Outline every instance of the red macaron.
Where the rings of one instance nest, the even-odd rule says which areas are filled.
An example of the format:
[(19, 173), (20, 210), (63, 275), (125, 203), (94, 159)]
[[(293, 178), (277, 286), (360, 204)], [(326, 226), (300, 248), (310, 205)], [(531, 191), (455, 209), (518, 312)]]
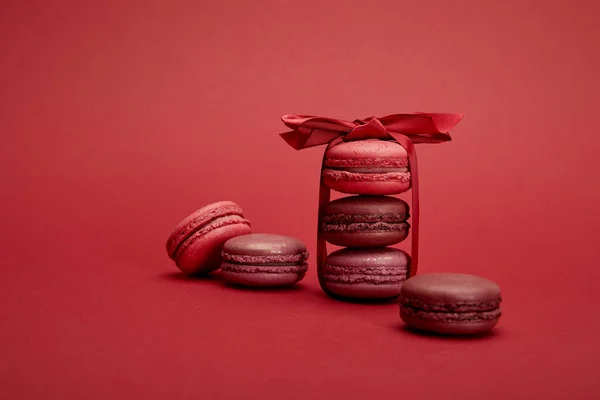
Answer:
[(411, 185), (411, 176), (408, 166), (408, 154), (405, 148), (395, 141), (391, 140), (369, 139), (356, 141), (346, 141), (338, 140), (333, 142), (326, 150), (324, 159), (323, 178), (325, 184), (332, 189), (343, 193), (381, 195), (397, 194), (407, 191)]
[(168, 239), (166, 246), (169, 256), (184, 273), (191, 274), (212, 272), (220, 267), (222, 246), (227, 240), (237, 236), (251, 233), (250, 222), (244, 218), (243, 211), (236, 203), (229, 201), (221, 201), (206, 206), (194, 212), (178, 224)]

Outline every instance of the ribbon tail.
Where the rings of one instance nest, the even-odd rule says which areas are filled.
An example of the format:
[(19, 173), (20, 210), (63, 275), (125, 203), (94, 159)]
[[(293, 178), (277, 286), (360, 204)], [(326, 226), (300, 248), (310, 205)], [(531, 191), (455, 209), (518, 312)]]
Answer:
[(337, 137), (341, 136), (343, 133), (334, 131), (315, 129), (306, 133), (304, 133), (296, 130), (283, 133), (279, 135), (292, 147), (297, 150), (313, 147), (329, 143), (330, 142)]
[(411, 140), (415, 144), (435, 144), (452, 141), (452, 139), (449, 133), (432, 133), (428, 134), (418, 134), (414, 135), (408, 134)]
[(420, 112), (416, 115), (426, 115), (430, 117), (439, 132), (449, 132), (463, 119), (466, 114), (464, 113), (420, 113)]
[(325, 267), (327, 255), (327, 245), (324, 237), (323, 226), (326, 205), (329, 204), (331, 196), (331, 189), (324, 184), (323, 172), (325, 156), (324, 153), (323, 162), (321, 168), (321, 173), (319, 186), (317, 236), (317, 255), (316, 259), (317, 267), (317, 274), (319, 283), (323, 291), (331, 297), (335, 297), (335, 295), (327, 289), (325, 279)]
[(303, 135), (298, 132), (294, 131), (285, 132), (280, 134), (281, 137), (292, 147), (297, 150), (303, 149), (310, 136), (311, 135)]

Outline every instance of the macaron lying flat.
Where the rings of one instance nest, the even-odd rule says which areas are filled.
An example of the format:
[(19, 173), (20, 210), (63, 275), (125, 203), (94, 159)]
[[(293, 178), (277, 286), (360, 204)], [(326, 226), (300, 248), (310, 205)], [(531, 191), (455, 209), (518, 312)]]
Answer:
[(342, 297), (357, 299), (388, 299), (398, 296), (402, 285), (405, 281), (409, 271), (410, 257), (404, 252), (397, 249), (383, 247), (379, 248), (356, 249), (347, 248), (336, 251), (328, 255), (324, 268), (324, 279), (326, 289), (332, 293)]
[(418, 275), (411, 278), (402, 286), (400, 297), (400, 317), (410, 327), (415, 329), (434, 333), (459, 335), (480, 334), (489, 331), (497, 324), (501, 315), (501, 295), (499, 286), (490, 280), (472, 275), (452, 273), (434, 273)]
[(239, 235), (251, 233), (250, 222), (244, 218), (242, 209), (232, 201), (223, 201), (208, 205), (194, 212), (178, 224), (168, 239), (166, 246), (169, 256), (183, 272), (188, 274), (207, 273), (219, 268), (221, 260), (221, 252), (223, 244), (229, 239)]
[(383, 195), (403, 193), (408, 190), (411, 184), (411, 177), (408, 167), (408, 153), (399, 143), (390, 140), (368, 139), (367, 140), (340, 142), (329, 147), (325, 153), (323, 175), (324, 183), (330, 188), (343, 193)]
[(393, 245), (402, 241), (407, 237), (409, 230), (409, 225), (406, 221), (409, 216), (409, 208), (407, 203), (400, 199), (386, 196), (365, 196), (361, 195), (346, 197), (332, 201), (325, 208), (322, 227), (325, 240), (335, 245), (349, 247), (377, 247)]
[(225, 243), (222, 253), (223, 262), (221, 268), (221, 277), (226, 281), (233, 284), (254, 287), (274, 287), (292, 285), (303, 279), (308, 268), (307, 261), (309, 254), (304, 243), (295, 238), (280, 235), (255, 233), (232, 238)]

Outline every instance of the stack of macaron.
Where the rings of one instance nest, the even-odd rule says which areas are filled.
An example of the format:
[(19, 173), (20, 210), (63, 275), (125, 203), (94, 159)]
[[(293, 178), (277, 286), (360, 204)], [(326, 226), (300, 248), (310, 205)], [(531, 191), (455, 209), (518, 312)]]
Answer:
[(328, 254), (320, 271), (323, 288), (330, 294), (337, 297), (357, 299), (390, 299), (398, 296), (402, 285), (410, 273), (410, 257), (405, 251), (390, 247), (407, 239), (410, 227), (408, 220), (410, 215), (408, 203), (398, 198), (390, 196), (405, 192), (411, 188), (411, 176), (406, 149), (394, 140), (369, 139), (356, 141), (334, 140), (328, 147), (325, 153), (322, 172), (322, 182), (329, 188), (338, 192), (351, 195), (330, 202), (319, 209), (319, 233), (327, 242), (343, 248)]
[(178, 268), (188, 275), (197, 275), (210, 273), (220, 268), (223, 281), (230, 284), (253, 287), (278, 287), (292, 285), (303, 279), (308, 268), (308, 253), (305, 245), (298, 239), (286, 236), (271, 234), (251, 233), (250, 222), (244, 217), (242, 209), (235, 203), (230, 201), (222, 201), (205, 206), (194, 212), (180, 222), (167, 240), (167, 252)]

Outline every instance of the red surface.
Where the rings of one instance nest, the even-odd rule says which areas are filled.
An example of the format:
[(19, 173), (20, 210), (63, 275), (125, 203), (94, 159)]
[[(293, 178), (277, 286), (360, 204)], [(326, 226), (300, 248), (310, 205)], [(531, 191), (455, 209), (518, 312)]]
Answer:
[[(599, 197), (597, 107), (600, 102), (597, 1), (418, 2), (355, 6), (344, 2), (241, 2), (237, 5), (202, 2), (59, 2), (3, 1), (0, 13), (0, 182), (2, 186), (0, 296), (0, 397), (10, 399), (200, 398), (209, 399), (409, 398), (414, 399), (598, 398), (599, 317)], [(284, 114), (301, 113), (349, 119), (415, 110), (467, 112), (466, 118), (453, 130), (453, 143), (419, 146), (422, 210), (420, 272), (453, 271), (483, 275), (502, 285), (505, 311), (494, 336), (477, 340), (450, 340), (412, 335), (401, 328), (397, 306), (348, 304), (328, 299), (318, 288), (314, 261), (318, 181), (323, 147), (294, 152), (277, 134), (286, 130), (279, 118)], [(165, 240), (180, 219), (203, 204), (231, 198), (242, 206), (255, 231), (295, 236), (306, 241), (313, 256), (308, 276), (295, 291), (255, 292), (224, 287), (217, 281), (183, 280), (165, 250)]]

